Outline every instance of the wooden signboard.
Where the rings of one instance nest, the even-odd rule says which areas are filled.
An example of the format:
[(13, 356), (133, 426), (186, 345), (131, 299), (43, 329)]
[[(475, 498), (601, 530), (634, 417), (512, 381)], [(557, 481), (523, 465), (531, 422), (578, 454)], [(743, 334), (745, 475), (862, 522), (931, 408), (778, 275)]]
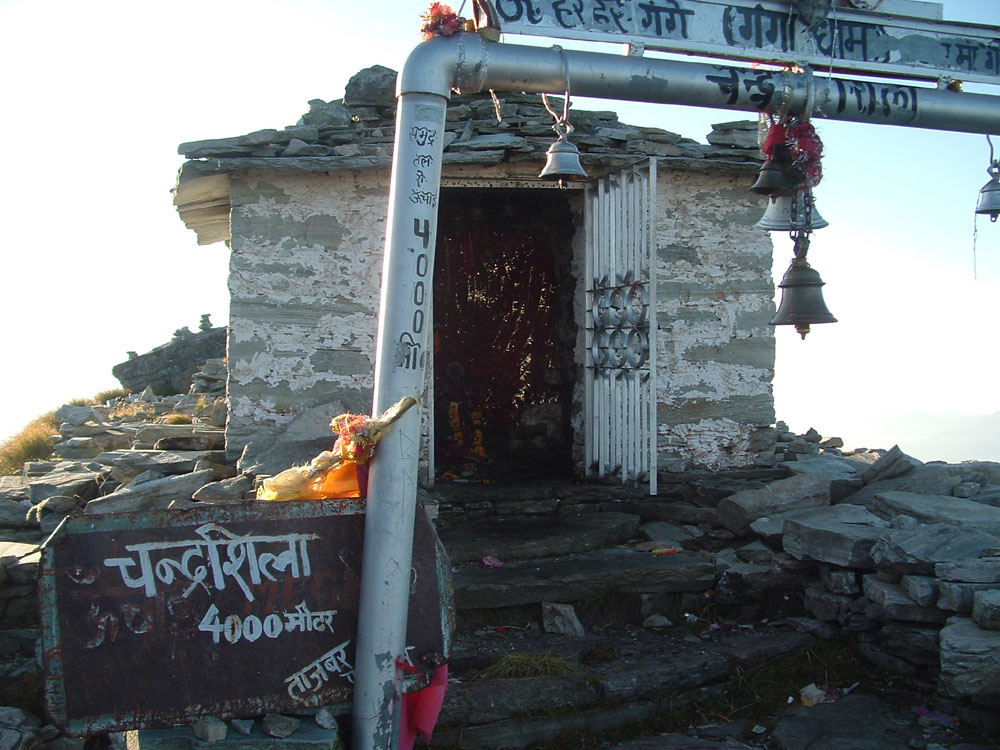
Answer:
[[(351, 698), (364, 523), (363, 503), (338, 500), (215, 505), (200, 509), (75, 518), (43, 554), (41, 573), (42, 638), (46, 702), (52, 721), (73, 735), (189, 722), (205, 714), (226, 717), (259, 715), (269, 711), (321, 706)], [(449, 564), (431, 524), (419, 510), (415, 530), (407, 655), (416, 670), (415, 688), (447, 657), (453, 620)]]

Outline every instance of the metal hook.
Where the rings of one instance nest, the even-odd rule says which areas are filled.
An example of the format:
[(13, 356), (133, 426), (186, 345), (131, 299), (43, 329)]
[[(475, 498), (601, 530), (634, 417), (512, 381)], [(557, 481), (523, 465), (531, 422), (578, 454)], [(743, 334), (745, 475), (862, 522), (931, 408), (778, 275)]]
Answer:
[(560, 136), (564, 135), (558, 126), (563, 126), (566, 130), (566, 135), (574, 129), (569, 123), (568, 116), (568, 112), (570, 104), (570, 78), (568, 64), (564, 49), (558, 45), (553, 45), (552, 49), (557, 51), (560, 56), (565, 82), (565, 91), (563, 111), (561, 118), (551, 107), (546, 94), (542, 92), (542, 100), (546, 109), (556, 122), (553, 128)]

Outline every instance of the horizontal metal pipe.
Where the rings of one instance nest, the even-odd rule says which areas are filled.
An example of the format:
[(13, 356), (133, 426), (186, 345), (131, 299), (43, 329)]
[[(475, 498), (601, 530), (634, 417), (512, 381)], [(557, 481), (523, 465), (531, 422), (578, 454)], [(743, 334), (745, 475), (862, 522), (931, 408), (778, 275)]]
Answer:
[(856, 79), (812, 76), (811, 72), (775, 71), (733, 66), (525, 46), (486, 42), (473, 33), (437, 38), (417, 46), (399, 79), (400, 93), (423, 91), (447, 95), (452, 87), (469, 94), (487, 89), (536, 93), (565, 91), (568, 70), (572, 94), (599, 98), (773, 113), (786, 107), (793, 115), (806, 112), (810, 79), (815, 83), (813, 117), (835, 120), (973, 133), (1000, 133), (1000, 97), (894, 83), (872, 82)]

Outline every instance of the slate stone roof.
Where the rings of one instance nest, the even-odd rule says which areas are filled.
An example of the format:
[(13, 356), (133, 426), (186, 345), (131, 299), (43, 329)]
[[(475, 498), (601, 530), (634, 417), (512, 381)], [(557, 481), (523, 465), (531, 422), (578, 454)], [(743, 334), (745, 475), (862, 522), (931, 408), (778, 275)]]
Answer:
[[(267, 170), (327, 172), (390, 168), (396, 115), (395, 88), (396, 72), (378, 65), (361, 71), (350, 80), (341, 101), (309, 101), (309, 111), (294, 125), (281, 130), (267, 129), (239, 136), (180, 144), (178, 151), (188, 159), (179, 172), (174, 202), (186, 224), (198, 233), (200, 245), (228, 238), (228, 174), (240, 170)], [(653, 155), (667, 168), (694, 170), (733, 170), (750, 173), (760, 165), (756, 121), (715, 124), (706, 145), (660, 128), (631, 126), (619, 121), (616, 112), (571, 109), (570, 119), (575, 130), (569, 138), (580, 149), (582, 165), (593, 178)], [(448, 105), (444, 143), (444, 170), (453, 165), (504, 165), (524, 175), (535, 175), (545, 163), (545, 152), (555, 139), (552, 116), (546, 111), (540, 95), (501, 93), (495, 102), (488, 92), (477, 94), (454, 94)], [(562, 98), (549, 97), (551, 106), (561, 112)]]

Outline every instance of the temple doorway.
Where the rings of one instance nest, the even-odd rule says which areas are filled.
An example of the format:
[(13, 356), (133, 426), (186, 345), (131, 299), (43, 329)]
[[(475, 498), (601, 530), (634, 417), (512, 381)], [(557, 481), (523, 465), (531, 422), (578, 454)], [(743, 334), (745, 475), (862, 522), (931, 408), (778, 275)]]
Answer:
[(546, 189), (480, 189), (456, 188), (441, 190), (434, 284), (434, 474), (437, 479), (497, 482), (572, 477), (570, 410), (575, 376), (573, 352), (578, 330), (573, 319), (574, 282), (571, 267), (574, 228), (570, 200), (565, 191)]

